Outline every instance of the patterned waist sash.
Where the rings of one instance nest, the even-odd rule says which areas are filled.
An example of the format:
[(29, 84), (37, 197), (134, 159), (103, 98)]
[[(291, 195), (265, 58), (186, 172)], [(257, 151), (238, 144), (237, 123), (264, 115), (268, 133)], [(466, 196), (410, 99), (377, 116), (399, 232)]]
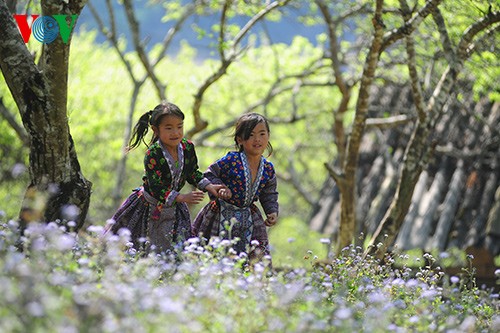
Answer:
[(253, 222), (252, 218), (251, 207), (238, 207), (223, 200), (219, 200), (220, 206), (220, 213), (219, 236), (223, 230), (228, 235), (224, 238), (231, 238), (239, 237), (242, 242), (248, 245), (251, 241), (253, 230)]
[(166, 218), (171, 219), (175, 218), (175, 212), (183, 208), (181, 204), (177, 204), (173, 207), (176, 209), (170, 209), (164, 205), (141, 187), (138, 194), (139, 196), (143, 196), (144, 200), (150, 204), (152, 208), (151, 218), (154, 220), (158, 220), (161, 218)]
[(151, 195), (146, 191), (145, 191), (143, 187), (140, 187), (139, 190), (139, 196), (142, 195), (147, 202), (154, 206), (156, 206), (158, 202), (158, 200)]

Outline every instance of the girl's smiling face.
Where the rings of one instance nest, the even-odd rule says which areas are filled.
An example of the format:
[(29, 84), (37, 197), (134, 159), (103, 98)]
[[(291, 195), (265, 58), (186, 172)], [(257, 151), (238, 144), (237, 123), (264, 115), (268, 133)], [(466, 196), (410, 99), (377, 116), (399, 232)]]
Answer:
[(248, 156), (261, 156), (267, 147), (269, 140), (269, 132), (264, 122), (258, 122), (252, 131), (248, 139), (244, 140), (239, 137), (237, 138), (238, 144), (242, 146), (243, 149)]
[(162, 117), (158, 127), (152, 126), (154, 132), (156, 136), (158, 136), (162, 144), (167, 148), (176, 148), (182, 139), (184, 134), (183, 129), (183, 120), (179, 117), (171, 115), (167, 115)]

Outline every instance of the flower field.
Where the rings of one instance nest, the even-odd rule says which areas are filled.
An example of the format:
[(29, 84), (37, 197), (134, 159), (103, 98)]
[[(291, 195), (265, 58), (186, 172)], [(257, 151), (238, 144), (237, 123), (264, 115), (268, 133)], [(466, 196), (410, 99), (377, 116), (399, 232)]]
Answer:
[[(65, 230), (54, 223), (46, 225), (32, 224), (20, 240), (15, 221), (0, 224), (0, 332), (293, 332), (500, 332), (500, 297), (491, 290), (475, 287), (473, 276), (466, 281), (462, 277), (448, 276), (432, 265), (415, 268), (405, 265), (405, 256), (397, 257), (398, 265), (381, 265), (371, 258), (362, 259), (360, 248), (347, 248), (340, 257), (319, 261), (312, 252), (307, 257), (310, 264), (307, 268), (271, 268), (267, 259), (249, 268), (245, 264), (247, 258), (231, 253), (230, 242), (214, 239), (203, 245), (196, 239), (189, 240), (176, 258), (151, 255), (140, 255), (130, 248), (126, 231), (117, 236), (102, 236), (103, 227), (92, 226), (77, 234)], [(434, 259), (427, 257), (426, 262), (432, 263)]]

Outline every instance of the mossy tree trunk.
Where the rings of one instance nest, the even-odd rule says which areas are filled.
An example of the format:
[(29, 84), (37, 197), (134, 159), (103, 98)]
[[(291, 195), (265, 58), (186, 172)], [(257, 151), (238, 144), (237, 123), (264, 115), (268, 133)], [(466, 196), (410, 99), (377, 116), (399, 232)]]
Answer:
[[(70, 220), (76, 222), (76, 230), (82, 227), (89, 207), (91, 188), (91, 184), (82, 174), (69, 127), (67, 113), (68, 66), (71, 37), (66, 44), (59, 36), (51, 43), (43, 45), (39, 62), (36, 65), (34, 56), (27, 49), (5, 0), (0, 0), (0, 25), (3, 29), (0, 35), (0, 68), (20, 113), (24, 127), (29, 134), (30, 150), (29, 163), (30, 181), (20, 215), (21, 226), (25, 227), (27, 223), (37, 220), (46, 222), (57, 221), (64, 223)], [(79, 15), (87, 0), (56, 1), (52, 0), (41, 0), (41, 16), (64, 15)]]

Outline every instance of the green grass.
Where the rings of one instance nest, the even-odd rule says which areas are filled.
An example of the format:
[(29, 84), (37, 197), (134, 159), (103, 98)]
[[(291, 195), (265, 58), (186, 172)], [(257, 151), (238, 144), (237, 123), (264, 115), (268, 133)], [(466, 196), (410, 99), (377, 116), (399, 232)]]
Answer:
[(320, 258), (326, 258), (329, 244), (322, 244), (319, 240), (328, 238), (327, 236), (310, 230), (307, 224), (294, 217), (289, 217), (284, 219), (280, 219), (277, 225), (269, 229), (269, 239), (271, 246), (271, 252), (274, 266), (283, 268), (292, 267), (310, 267), (310, 261), (304, 258), (316, 255)]

